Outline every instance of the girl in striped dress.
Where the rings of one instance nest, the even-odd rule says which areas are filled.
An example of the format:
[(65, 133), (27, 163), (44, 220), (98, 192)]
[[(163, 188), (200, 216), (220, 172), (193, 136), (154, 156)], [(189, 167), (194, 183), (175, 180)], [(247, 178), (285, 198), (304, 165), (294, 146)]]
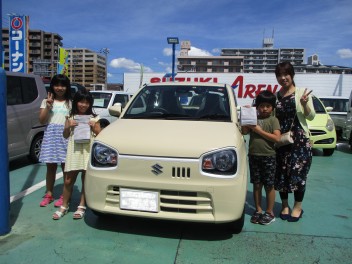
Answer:
[[(48, 124), (44, 133), (41, 149), (39, 161), (45, 163), (47, 168), (46, 175), (46, 192), (40, 204), (41, 207), (45, 207), (50, 203), (54, 201), (53, 192), (58, 164), (61, 164), (62, 171), (64, 171), (65, 161), (67, 149), (67, 139), (63, 138), (63, 133), (65, 121), (65, 118), (69, 113), (71, 106), (71, 89), (69, 80), (65, 75), (59, 74), (52, 78), (49, 89), (47, 99), (43, 99), (40, 109), (39, 120), (41, 124)], [(59, 200), (55, 204), (55, 206), (60, 206), (62, 201), (62, 195)]]
[[(79, 173), (81, 171), (82, 185), (81, 195), (79, 205), (73, 216), (74, 219), (79, 219), (83, 218), (86, 210), (85, 201), (84, 184), (85, 174), (89, 161), (91, 144), (96, 134), (94, 126), (98, 118), (94, 113), (92, 108), (94, 99), (89, 91), (78, 91), (73, 98), (72, 107), (69, 117), (67, 117), (63, 134), (65, 138), (69, 139), (67, 151), (65, 170), (65, 177), (63, 193), (63, 203), (59, 210), (53, 214), (53, 219), (58, 220), (64, 216), (68, 212), (70, 199), (71, 199), (73, 187)], [(83, 130), (83, 133), (88, 135), (87, 136), (78, 138), (82, 133), (78, 133)]]

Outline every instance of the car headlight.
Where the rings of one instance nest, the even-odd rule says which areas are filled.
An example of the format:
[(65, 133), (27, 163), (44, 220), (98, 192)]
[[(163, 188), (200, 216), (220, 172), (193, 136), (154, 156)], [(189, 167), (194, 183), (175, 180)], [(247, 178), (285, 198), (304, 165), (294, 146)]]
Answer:
[(329, 119), (327, 120), (326, 129), (331, 132), (332, 131), (334, 130), (334, 124), (332, 120), (333, 119)]
[(94, 143), (92, 147), (91, 160), (91, 164), (96, 167), (113, 167), (117, 166), (118, 156), (117, 152), (115, 150), (104, 145), (99, 143)]
[(232, 175), (236, 173), (237, 167), (237, 158), (236, 154), (234, 150), (220, 150), (222, 151), (215, 152), (205, 155), (202, 159), (202, 170), (207, 173), (226, 175)]

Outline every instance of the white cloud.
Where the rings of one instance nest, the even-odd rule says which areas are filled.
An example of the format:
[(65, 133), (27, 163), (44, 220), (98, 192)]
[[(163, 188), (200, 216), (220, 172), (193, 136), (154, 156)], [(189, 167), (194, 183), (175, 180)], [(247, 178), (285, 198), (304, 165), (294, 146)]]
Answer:
[[(141, 64), (129, 59), (125, 58), (117, 58), (112, 60), (111, 59), (110, 65), (111, 67), (116, 68), (122, 68), (127, 70), (130, 72), (139, 72), (141, 68)], [(151, 68), (144, 66), (143, 67), (144, 72), (153, 72)]]
[(189, 56), (214, 56), (211, 53), (205, 50), (200, 49), (192, 46), (189, 52), (188, 53)]
[(339, 49), (337, 52), (337, 54), (341, 57), (339, 58), (346, 59), (352, 58), (352, 50), (350, 49)]
[(166, 56), (172, 56), (172, 48), (164, 48), (163, 51), (163, 55)]
[(221, 49), (217, 48), (213, 48), (215, 49), (212, 49), (212, 53), (219, 54), (221, 53)]

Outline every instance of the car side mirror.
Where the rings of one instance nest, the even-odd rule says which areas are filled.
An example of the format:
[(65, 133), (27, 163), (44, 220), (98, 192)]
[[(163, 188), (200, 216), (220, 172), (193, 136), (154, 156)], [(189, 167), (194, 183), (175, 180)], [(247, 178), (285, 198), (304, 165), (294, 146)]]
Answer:
[(121, 103), (115, 103), (114, 105), (108, 108), (109, 112), (109, 114), (113, 116), (118, 117), (120, 116), (122, 111), (122, 107)]
[(329, 106), (327, 108), (326, 106), (326, 111), (329, 112), (331, 112), (333, 109), (333, 107)]

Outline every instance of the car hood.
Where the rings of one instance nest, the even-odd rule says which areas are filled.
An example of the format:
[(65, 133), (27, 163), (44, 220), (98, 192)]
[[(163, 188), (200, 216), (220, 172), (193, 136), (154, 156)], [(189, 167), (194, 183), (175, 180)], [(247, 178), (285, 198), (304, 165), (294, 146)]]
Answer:
[(243, 138), (235, 124), (230, 122), (214, 122), (171, 120), (141, 120), (119, 119), (107, 127), (97, 136), (96, 140), (116, 149), (121, 154), (132, 155), (189, 158), (198, 158), (206, 152), (217, 149), (227, 147), (237, 147), (243, 142)]
[(328, 117), (330, 120), (330, 118), (328, 114), (316, 114), (313, 120), (307, 120), (308, 128), (311, 129), (322, 127), (325, 127), (327, 123)]

